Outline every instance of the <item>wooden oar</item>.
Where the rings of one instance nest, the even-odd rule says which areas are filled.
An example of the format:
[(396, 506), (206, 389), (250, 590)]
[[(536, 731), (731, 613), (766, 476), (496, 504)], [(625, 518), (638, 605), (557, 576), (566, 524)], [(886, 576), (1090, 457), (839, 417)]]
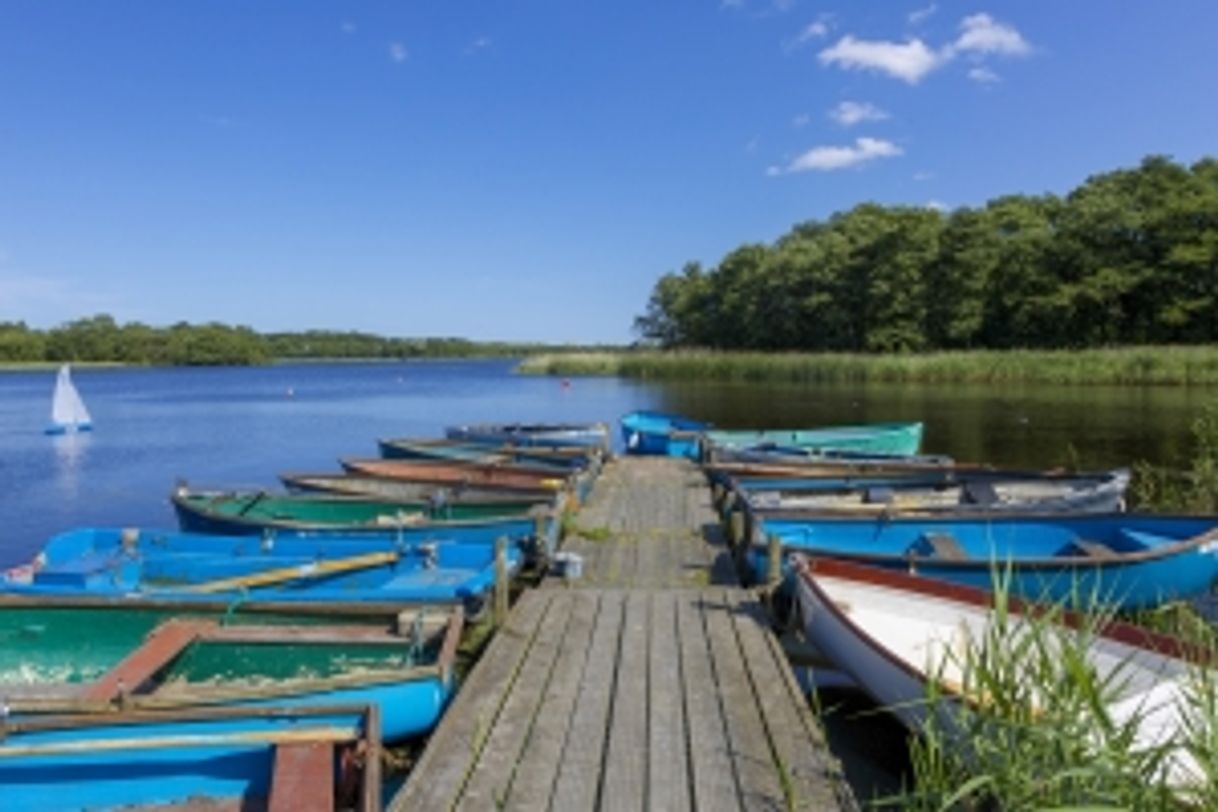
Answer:
[(364, 554), (345, 558), (322, 561), (265, 571), (247, 575), (211, 581), (175, 590), (182, 592), (196, 594), (206, 594), (281, 583), (286, 581), (319, 577), (330, 574), (371, 568), (394, 563), (400, 559), (399, 552), (385, 552)]
[(142, 737), (100, 740), (80, 740), (30, 745), (0, 745), (0, 759), (58, 755), (89, 755), (95, 753), (137, 749), (154, 750), (178, 748), (192, 748), (260, 744), (283, 744), (307, 742), (329, 742), (334, 743), (354, 741), (359, 738), (358, 730), (348, 727), (321, 727), (292, 731), (255, 731), (226, 734), (189, 734), (152, 737)]

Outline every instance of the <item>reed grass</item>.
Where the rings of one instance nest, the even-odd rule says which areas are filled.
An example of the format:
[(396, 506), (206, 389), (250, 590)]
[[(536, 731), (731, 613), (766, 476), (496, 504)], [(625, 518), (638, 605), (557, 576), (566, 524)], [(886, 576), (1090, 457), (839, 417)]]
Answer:
[[(1137, 733), (1153, 708), (1145, 703), (1119, 719), (1112, 708), (1128, 687), (1133, 663), (1126, 661), (1104, 674), (1092, 662), (1091, 646), (1114, 614), (1088, 600), (1076, 623), (1066, 623), (1066, 605), (1048, 604), (1041, 613), (1019, 614), (1010, 611), (1005, 576), (996, 576), (993, 618), (983, 634), (967, 640), (962, 649), (947, 654), (927, 689), (924, 726), (910, 747), (914, 786), (899, 797), (884, 800), (881, 805), (920, 812), (1045, 809), (1128, 810), (1218, 809), (1218, 683), (1212, 670), (1195, 666), (1177, 713), (1183, 722), (1178, 738), (1149, 741)], [(1202, 770), (1184, 789), (1168, 777), (1181, 749), (1192, 754)], [(1194, 639), (1209, 648), (1214, 639), (1212, 627), (1205, 623), (1189, 626)], [(950, 697), (939, 681), (948, 671), (958, 673), (959, 685)]]
[(524, 374), (576, 376), (604, 375), (643, 379), (704, 380), (723, 382), (763, 382), (809, 384), (841, 382), (944, 383), (948, 382), (1187, 386), (1192, 385), (1218, 385), (1218, 346), (1143, 346), (1135, 347), (1070, 350), (988, 350), (937, 352), (921, 354), (780, 353), (691, 350), (668, 351), (646, 350), (536, 355), (526, 358), (516, 370)]
[(1191, 429), (1193, 452), (1185, 470), (1143, 462), (1135, 463), (1129, 493), (1130, 506), (1140, 510), (1197, 513), (1218, 513), (1218, 402), (1206, 407), (1193, 423)]

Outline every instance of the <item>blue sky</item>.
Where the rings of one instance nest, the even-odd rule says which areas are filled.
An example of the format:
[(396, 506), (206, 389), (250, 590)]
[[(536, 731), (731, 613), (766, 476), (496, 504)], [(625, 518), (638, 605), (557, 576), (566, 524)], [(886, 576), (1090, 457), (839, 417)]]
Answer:
[(328, 2), (4, 0), (0, 4), (0, 318), (45, 327), (98, 311), (155, 324), (220, 320), (261, 329), (360, 329), (388, 335), (624, 342), (657, 277), (693, 258), (711, 264), (742, 241), (772, 241), (794, 224), (868, 201), (957, 207), (1006, 193), (1066, 192), (1091, 174), (1134, 164), (1151, 152), (1189, 162), (1218, 151), (1218, 71), (1213, 62), (1218, 3), (1200, 0), (1166, 2), (811, 2), (807, 0), (713, 0)]

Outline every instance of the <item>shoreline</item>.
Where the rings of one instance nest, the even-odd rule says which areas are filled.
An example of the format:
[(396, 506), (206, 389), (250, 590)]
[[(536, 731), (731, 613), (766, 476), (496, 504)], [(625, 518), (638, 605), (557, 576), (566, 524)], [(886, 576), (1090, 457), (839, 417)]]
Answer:
[(540, 354), (525, 358), (516, 369), (519, 374), (575, 376), (612, 376), (637, 379), (810, 384), (851, 382), (918, 383), (1015, 383), (1144, 386), (1218, 386), (1218, 345), (1180, 345), (1071, 350), (981, 350), (879, 355), (836, 353), (751, 352), (696, 350), (645, 350), (611, 353)]

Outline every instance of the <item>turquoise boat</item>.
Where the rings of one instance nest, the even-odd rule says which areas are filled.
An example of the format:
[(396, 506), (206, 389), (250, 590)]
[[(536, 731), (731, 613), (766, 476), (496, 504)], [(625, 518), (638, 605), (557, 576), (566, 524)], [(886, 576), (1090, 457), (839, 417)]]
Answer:
[[(10, 570), (0, 577), (0, 595), (41, 596), (87, 596), (125, 600), (261, 602), (306, 604), (385, 603), (464, 603), (479, 607), (494, 583), (494, 546), (484, 543), (426, 542), (336, 534), (265, 536), (219, 536), (151, 530), (87, 529), (73, 530), (51, 538), (30, 566)], [(511, 545), (506, 550), (509, 572), (517, 571), (523, 554)]]
[(716, 448), (749, 448), (771, 444), (777, 447), (792, 447), (800, 449), (823, 449), (891, 455), (918, 455), (921, 446), (924, 426), (921, 422), (905, 423), (881, 423), (808, 429), (778, 430), (706, 430), (704, 436), (712, 451)]
[[(462, 612), (417, 611), (336, 624), (333, 615), (269, 615), (236, 608), (209, 614), (184, 605), (154, 610), (137, 606), (53, 605), (7, 599), (0, 606), (0, 690), (6, 698), (5, 736), (0, 743), (0, 783), (6, 808), (107, 809), (206, 800), (254, 804), (280, 792), (271, 776), (304, 782), (313, 792), (332, 793), (336, 775), (347, 781), (353, 747), (361, 747), (370, 772), (363, 786), (379, 793), (378, 747), (422, 735), (433, 729), (453, 693), (455, 655), (462, 628)], [(293, 775), (280, 761), (284, 749), (298, 745), (322, 751), (307, 775)]]
[(175, 713), (114, 712), (104, 715), (8, 720), (0, 752), (0, 781), (5, 809), (68, 812), (130, 812), (134, 810), (205, 809), (209, 810), (300, 809), (319, 802), (327, 808), (379, 810), (380, 769), (365, 758), (380, 758), (370, 706), (352, 705), (318, 709), (216, 709)]
[(673, 414), (653, 411), (634, 411), (622, 416), (620, 423), (623, 442), (628, 453), (633, 454), (670, 456), (697, 459), (701, 456), (701, 433), (709, 429), (709, 424)]
[(768, 538), (777, 538), (782, 550), (855, 561), (984, 589), (991, 587), (994, 568), (1011, 567), (1010, 593), (1029, 600), (1067, 601), (1076, 598), (1133, 611), (1205, 593), (1218, 576), (1218, 517), (1141, 514), (992, 515), (985, 517), (896, 517), (884, 519), (829, 517), (770, 517), (761, 512), (755, 520), (751, 541), (741, 552), (756, 578), (768, 571)]

